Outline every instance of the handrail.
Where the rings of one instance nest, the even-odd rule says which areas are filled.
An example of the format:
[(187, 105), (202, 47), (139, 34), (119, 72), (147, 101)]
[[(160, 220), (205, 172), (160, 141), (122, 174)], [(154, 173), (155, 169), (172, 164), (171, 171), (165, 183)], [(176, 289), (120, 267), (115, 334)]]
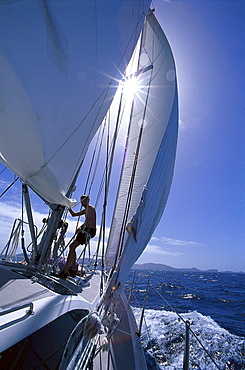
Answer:
[[(16, 218), (14, 221), (10, 235), (9, 239), (7, 243), (4, 247), (2, 251), (0, 252), (0, 256), (2, 256), (5, 254), (4, 258), (7, 258), (15, 255), (16, 253), (16, 248), (12, 246), (12, 252), (8, 250), (10, 250), (10, 246), (11, 242), (13, 243), (12, 238), (13, 240), (16, 236), (16, 233), (20, 231), (17, 230), (20, 229), (21, 225), (26, 224), (24, 225), (29, 225), (29, 223), (25, 221), (20, 219), (21, 218)], [(34, 225), (34, 227), (36, 231), (36, 236), (37, 234), (38, 229), (36, 225)], [(17, 238), (19, 238), (19, 235), (17, 235)], [(16, 223), (18, 222), (18, 224)], [(16, 225), (17, 224), (17, 227)]]
[(22, 305), (15, 306), (9, 309), (2, 311), (0, 311), (0, 316), (3, 316), (10, 313), (23, 309), (27, 307), (31, 307), (30, 308), (29, 310), (25, 312), (25, 315), (33, 315), (34, 313), (33, 308), (34, 306), (32, 302), (28, 303), (26, 303)]

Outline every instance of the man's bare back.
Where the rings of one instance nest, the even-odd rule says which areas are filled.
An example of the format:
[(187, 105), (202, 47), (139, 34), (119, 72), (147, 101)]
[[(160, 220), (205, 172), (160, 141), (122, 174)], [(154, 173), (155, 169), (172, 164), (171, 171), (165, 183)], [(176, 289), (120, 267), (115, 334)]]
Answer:
[(87, 205), (86, 209), (85, 210), (85, 217), (86, 217), (85, 221), (85, 225), (88, 227), (90, 227), (96, 229), (96, 213), (95, 208), (91, 205)]

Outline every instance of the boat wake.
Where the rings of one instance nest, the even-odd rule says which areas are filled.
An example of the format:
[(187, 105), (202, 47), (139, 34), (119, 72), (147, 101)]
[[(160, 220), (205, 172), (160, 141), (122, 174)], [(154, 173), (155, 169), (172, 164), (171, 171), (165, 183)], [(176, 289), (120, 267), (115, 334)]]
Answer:
[[(189, 369), (210, 370), (226, 370), (230, 369), (237, 370), (245, 369), (245, 338), (231, 334), (226, 330), (219, 326), (211, 317), (202, 315), (196, 311), (182, 314), (181, 313), (182, 321), (177, 314), (169, 311), (149, 309), (145, 310), (144, 321), (141, 332), (141, 336), (148, 363), (148, 369), (153, 369), (176, 370), (183, 369), (183, 358), (185, 343), (185, 325), (184, 321), (189, 321), (191, 325), (189, 355)], [(133, 308), (137, 322), (140, 322), (141, 309)], [(154, 365), (156, 360), (159, 365)]]

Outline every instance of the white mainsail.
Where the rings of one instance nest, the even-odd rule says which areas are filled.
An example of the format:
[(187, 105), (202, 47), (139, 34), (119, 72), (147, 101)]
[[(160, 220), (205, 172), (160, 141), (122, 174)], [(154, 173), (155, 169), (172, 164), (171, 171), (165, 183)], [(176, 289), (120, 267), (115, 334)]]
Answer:
[[(167, 40), (153, 13), (149, 13), (146, 20), (138, 46), (139, 52), (139, 61), (135, 75), (139, 74), (138, 81), (138, 90), (135, 94), (133, 106), (125, 160), (123, 166), (114, 215), (106, 255), (106, 263), (108, 267), (115, 266), (119, 272), (118, 280), (122, 283), (133, 265), (148, 243), (159, 221), (167, 201), (172, 179), (176, 151), (178, 127), (178, 105), (176, 75), (173, 56)], [(120, 258), (118, 267), (114, 260)], [(125, 212), (125, 206), (128, 202), (128, 208)]]
[(0, 29), (1, 41), (0, 64), (0, 160), (16, 174), (47, 202), (64, 205), (69, 207), (74, 204), (73, 200), (67, 198), (75, 177), (81, 166), (89, 144), (100, 124), (115, 92), (116, 80), (120, 80), (126, 64), (130, 58), (141, 29), (145, 12), (147, 12), (150, 1), (78, 1), (53, 1), (39, 0), (28, 1), (24, 0), (19, 2), (5, 1), (0, 5)]

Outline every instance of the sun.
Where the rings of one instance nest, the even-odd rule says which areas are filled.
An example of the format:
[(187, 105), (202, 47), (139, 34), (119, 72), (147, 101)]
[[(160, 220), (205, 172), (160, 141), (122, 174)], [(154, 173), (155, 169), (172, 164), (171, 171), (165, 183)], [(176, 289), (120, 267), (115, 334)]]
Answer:
[(126, 78), (123, 82), (123, 94), (126, 100), (130, 102), (139, 91), (140, 88), (138, 80), (136, 77), (128, 77), (130, 78)]

